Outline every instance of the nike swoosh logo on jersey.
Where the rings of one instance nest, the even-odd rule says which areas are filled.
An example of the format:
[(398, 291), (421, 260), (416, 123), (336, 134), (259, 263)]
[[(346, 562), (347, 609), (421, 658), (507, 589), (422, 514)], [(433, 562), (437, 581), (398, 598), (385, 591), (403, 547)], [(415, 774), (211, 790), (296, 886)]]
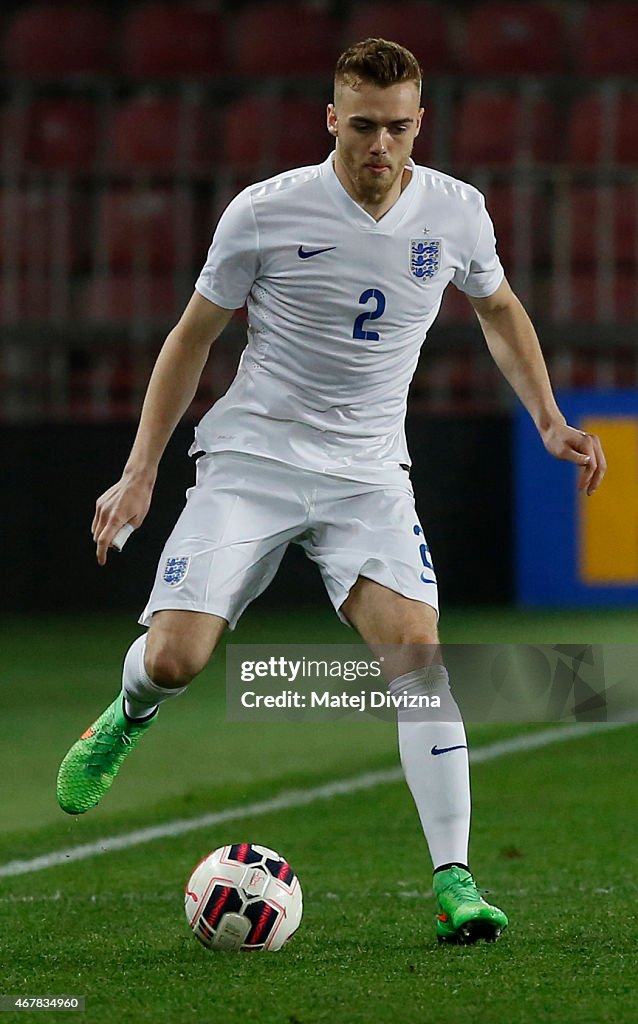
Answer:
[(304, 246), (299, 246), (298, 251), (298, 257), (302, 259), (307, 259), (320, 254), (336, 249), (336, 246), (332, 246), (328, 247), (311, 250), (307, 250), (302, 247)]
[(442, 748), (438, 748), (435, 744), (431, 749), (431, 755), (437, 755), (444, 754), (451, 751), (459, 749), (468, 749), (466, 745), (458, 745)]

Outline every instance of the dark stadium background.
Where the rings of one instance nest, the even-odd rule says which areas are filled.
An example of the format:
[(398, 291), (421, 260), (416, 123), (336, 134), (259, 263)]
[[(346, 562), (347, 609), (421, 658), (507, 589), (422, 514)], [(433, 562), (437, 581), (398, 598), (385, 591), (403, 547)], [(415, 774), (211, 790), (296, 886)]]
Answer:
[[(95, 497), (116, 479), (127, 453), (148, 374), (161, 342), (188, 299), (220, 211), (239, 188), (283, 168), (324, 159), (331, 145), (323, 124), (335, 58), (344, 46), (367, 35), (384, 35), (410, 46), (423, 64), (426, 119), (414, 158), (471, 181), (486, 192), (507, 274), (537, 324), (556, 387), (636, 387), (638, 93), (635, 76), (638, 47), (638, 6), (633, 3), (360, 3), (3, 4), (0, 20), (0, 260), (0, 469), (4, 483), (1, 608), (11, 611), (139, 608), (145, 599), (159, 549), (193, 475), (186, 454), (193, 422), (229, 384), (244, 341), (244, 319), (239, 313), (215, 348), (198, 398), (166, 454), (151, 517), (124, 553), (101, 572), (94, 565), (89, 529)], [(451, 286), (421, 359), (412, 389), (408, 425), (420, 508), (447, 602), (509, 602), (513, 597), (512, 395), (491, 363), (469, 305)], [(323, 601), (316, 571), (293, 549), (267, 598), (276, 607)]]

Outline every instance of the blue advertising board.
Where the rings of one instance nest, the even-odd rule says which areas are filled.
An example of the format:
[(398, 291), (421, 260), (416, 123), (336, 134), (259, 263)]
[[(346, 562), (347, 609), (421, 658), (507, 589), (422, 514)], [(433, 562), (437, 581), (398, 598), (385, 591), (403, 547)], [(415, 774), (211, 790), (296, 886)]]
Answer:
[(545, 451), (530, 417), (521, 407), (518, 411), (515, 426), (516, 566), (516, 590), (518, 602), (526, 606), (617, 606), (638, 604), (638, 391), (569, 391), (557, 396), (560, 408), (571, 425), (600, 436), (608, 463), (607, 474), (599, 490), (589, 497), (577, 490), (578, 468), (553, 458)]

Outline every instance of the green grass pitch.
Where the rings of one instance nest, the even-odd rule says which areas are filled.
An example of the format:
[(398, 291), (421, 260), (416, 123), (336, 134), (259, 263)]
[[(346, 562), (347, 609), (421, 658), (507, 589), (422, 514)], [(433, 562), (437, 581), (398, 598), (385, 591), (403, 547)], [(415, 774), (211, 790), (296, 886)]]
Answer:
[[(139, 845), (17, 877), (0, 877), (0, 995), (86, 995), (86, 1021), (244, 1024), (356, 1024), (437, 1022), (626, 1024), (638, 1020), (638, 997), (634, 978), (636, 941), (635, 814), (638, 792), (635, 770), (636, 726), (629, 726), (478, 764), (473, 771), (472, 864), (479, 884), (511, 917), (511, 927), (496, 945), (440, 949), (434, 939), (430, 868), (412, 799), (402, 782)], [(223, 660), (218, 658), (187, 695), (167, 707), (99, 808), (78, 819), (67, 818), (54, 803), (54, 772), (68, 746), (117, 691), (122, 655), (137, 629), (132, 618), (88, 617), (5, 621), (1, 633), (4, 684), (0, 692), (0, 763), (3, 769), (1, 865), (138, 829), (257, 801), (290, 790), (397, 765), (395, 727), (385, 722), (231, 723), (224, 721)], [(183, 913), (183, 889), (191, 869), (211, 848), (238, 840), (263, 843), (285, 854), (303, 881), (305, 912), (300, 932), (282, 953), (253, 955), (209, 954), (189, 934)], [(442, 637), (451, 642), (634, 642), (633, 613), (527, 614), (498, 610), (446, 612)], [(327, 613), (276, 616), (257, 611), (246, 615), (230, 642), (350, 642), (353, 638)], [(522, 729), (484, 724), (468, 730), (474, 748)], [(22, 1012), (15, 1020), (41, 1021), (41, 1013)]]

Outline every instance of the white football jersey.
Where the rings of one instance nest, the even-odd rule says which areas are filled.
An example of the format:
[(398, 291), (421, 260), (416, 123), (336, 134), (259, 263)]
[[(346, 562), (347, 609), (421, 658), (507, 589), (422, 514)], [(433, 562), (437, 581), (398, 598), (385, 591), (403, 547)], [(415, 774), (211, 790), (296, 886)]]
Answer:
[(404, 428), (408, 390), (425, 336), (439, 309), (445, 287), (450, 281), (469, 295), (480, 298), (494, 293), (504, 276), (496, 251), (493, 227), (478, 189), (434, 170), (409, 163), (412, 177), (395, 204), (378, 222), (347, 194), (334, 171), (332, 153), (324, 163), (283, 173), (243, 190), (228, 206), (220, 220), (196, 288), (202, 296), (227, 309), (248, 305), (248, 342), (232, 385), (198, 424), (193, 451), (243, 451), (308, 469), (373, 483), (401, 464), (409, 464)]

